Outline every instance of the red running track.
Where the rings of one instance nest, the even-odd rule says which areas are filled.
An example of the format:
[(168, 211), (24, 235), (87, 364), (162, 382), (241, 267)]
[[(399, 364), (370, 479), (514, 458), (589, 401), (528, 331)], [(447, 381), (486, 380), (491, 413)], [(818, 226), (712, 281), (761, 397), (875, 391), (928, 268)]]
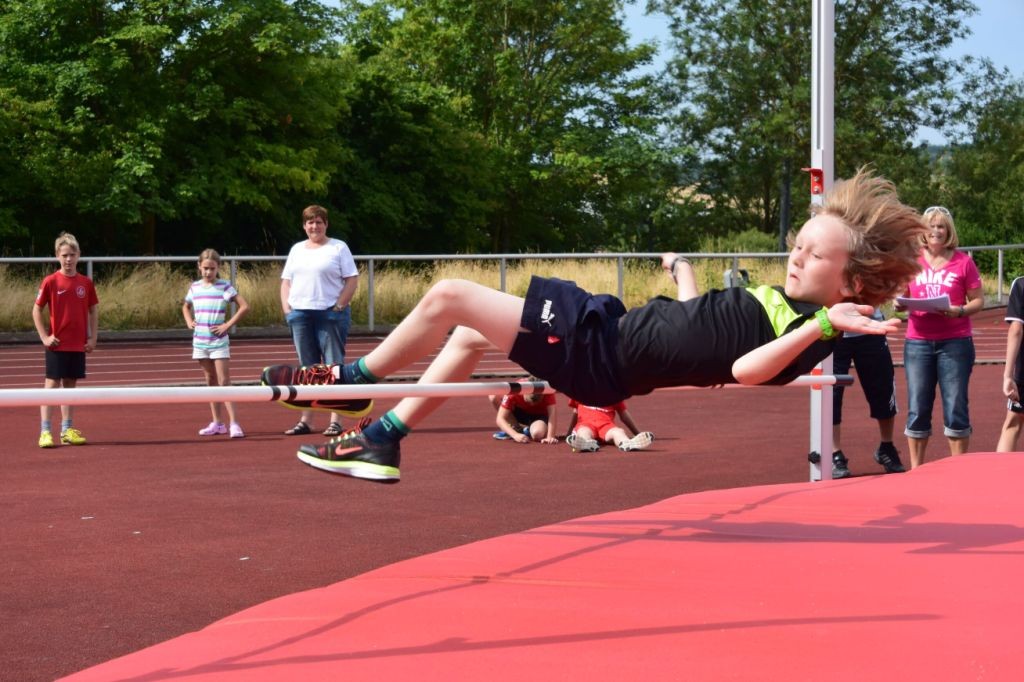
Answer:
[[(760, 389), (756, 390), (666, 392), (632, 400), (629, 407), (641, 426), (657, 432), (658, 440), (649, 452), (574, 456), (563, 446), (501, 444), (490, 439), (494, 415), (483, 399), (455, 399), (406, 442), (401, 485), (382, 486), (342, 480), (304, 467), (293, 458), (297, 441), (280, 435), (296, 415), (271, 403), (239, 406), (247, 439), (202, 439), (194, 431), (210, 419), (204, 405), (77, 408), (76, 421), (90, 439), (89, 446), (43, 451), (34, 446), (39, 414), (29, 407), (0, 413), (8, 444), (0, 450), (0, 511), (6, 520), (0, 542), (4, 579), (0, 583), (0, 666), (5, 680), (50, 680), (199, 629), (242, 610), (279, 597), (332, 584), (405, 559), (586, 516), (639, 507), (692, 491), (806, 481), (808, 390)], [(90, 359), (90, 377), (83, 385), (197, 382), (200, 374), (185, 342), (170, 344), (103, 344)], [(976, 449), (993, 448), (1005, 409), (998, 393), (1001, 366), (978, 366), (971, 385)], [(879, 468), (869, 459), (876, 438), (862, 401), (848, 399), (843, 439), (857, 480), (870, 480)], [(265, 364), (292, 361), (288, 341), (260, 342), (242, 339), (235, 344), (234, 374), (237, 381), (251, 381)], [(2, 346), (0, 358), (4, 387), (40, 385), (41, 352), (31, 346)], [(876, 589), (878, 575), (849, 576), (842, 589), (856, 593)], [(363, 339), (352, 339), (351, 355), (364, 353)], [(905, 402), (901, 372), (897, 374), (899, 400)], [(936, 442), (933, 459), (947, 457)]]

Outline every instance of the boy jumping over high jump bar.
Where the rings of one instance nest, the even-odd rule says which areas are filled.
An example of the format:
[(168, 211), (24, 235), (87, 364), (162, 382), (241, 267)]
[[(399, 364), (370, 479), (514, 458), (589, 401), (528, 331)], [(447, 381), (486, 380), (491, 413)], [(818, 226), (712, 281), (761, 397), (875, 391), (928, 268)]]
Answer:
[[(806, 373), (831, 353), (833, 343), (842, 331), (885, 335), (898, 327), (899, 319), (876, 321), (871, 316), (874, 307), (898, 295), (918, 270), (917, 257), (924, 225), (916, 211), (900, 202), (891, 182), (861, 169), (853, 178), (838, 183), (794, 237), (784, 285), (712, 290), (699, 296), (690, 262), (674, 253), (662, 254), (662, 266), (677, 285), (677, 298), (658, 297), (628, 312), (620, 300), (607, 294), (592, 295), (566, 280), (532, 277), (525, 299), (461, 279), (437, 282), (394, 331), (374, 351), (354, 362), (312, 371), (276, 366), (265, 369), (262, 383), (274, 385), (299, 383), (372, 384), (434, 351), (453, 327), (457, 327), (419, 381), (423, 384), (466, 381), (486, 350), (496, 347), (527, 371), (584, 404), (608, 405), (664, 387), (729, 384), (780, 385)], [(301, 445), (296, 456), (305, 463), (330, 473), (387, 483), (399, 481), (400, 441), (444, 402), (445, 398), (406, 398), (361, 432), (348, 433), (320, 445)], [(335, 400), (332, 407), (360, 417), (371, 409), (371, 400)]]

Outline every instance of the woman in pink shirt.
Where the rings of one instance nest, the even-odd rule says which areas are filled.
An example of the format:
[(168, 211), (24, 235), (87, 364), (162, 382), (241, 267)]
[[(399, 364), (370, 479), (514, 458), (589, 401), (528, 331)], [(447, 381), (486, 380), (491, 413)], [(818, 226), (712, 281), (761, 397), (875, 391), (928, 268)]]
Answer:
[(912, 469), (924, 463), (927, 445), (932, 431), (931, 417), (937, 383), (941, 391), (944, 429), (952, 455), (967, 452), (972, 431), (968, 408), (968, 385), (975, 358), (970, 316), (982, 310), (984, 304), (982, 282), (977, 267), (967, 254), (957, 250), (958, 238), (950, 211), (939, 205), (924, 210), (923, 219), (929, 227), (919, 261), (921, 272), (909, 285), (907, 297), (920, 299), (949, 296), (949, 307), (929, 312), (914, 310), (909, 312), (904, 358), (909, 404), (906, 430)]

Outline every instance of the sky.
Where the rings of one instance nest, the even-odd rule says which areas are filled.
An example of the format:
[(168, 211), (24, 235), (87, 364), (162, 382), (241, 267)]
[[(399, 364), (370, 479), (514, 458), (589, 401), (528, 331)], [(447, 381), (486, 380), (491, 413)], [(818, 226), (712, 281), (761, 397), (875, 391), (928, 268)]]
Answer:
[[(1024, 35), (1024, 0), (972, 0), (980, 10), (966, 22), (973, 34), (955, 44), (945, 53), (950, 57), (961, 57), (965, 55), (988, 58), (998, 67), (1006, 67), (1017, 79), (1024, 79), (1024, 49), (1019, 43)], [(626, 16), (626, 26), (636, 40), (656, 40), (661, 48), (659, 56), (666, 50), (669, 43), (669, 35), (663, 15), (644, 15), (645, 0), (637, 0), (628, 4)], [(945, 141), (939, 133), (931, 129), (920, 129), (917, 140), (941, 145)], [(837, 25), (836, 30), (841, 31), (842, 27)]]

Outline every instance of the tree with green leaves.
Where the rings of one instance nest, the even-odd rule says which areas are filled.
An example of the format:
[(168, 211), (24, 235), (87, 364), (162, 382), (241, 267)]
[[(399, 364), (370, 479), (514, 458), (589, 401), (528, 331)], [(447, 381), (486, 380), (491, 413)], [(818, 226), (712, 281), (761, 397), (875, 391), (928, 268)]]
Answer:
[(343, 149), (331, 136), (343, 110), (344, 63), (336, 58), (335, 15), (320, 3), (307, 0), (135, 0), (8, 0), (0, 8), (0, 128), (16, 133), (0, 144), (0, 231), (13, 239), (6, 245), (30, 252), (36, 239), (43, 248), (59, 229), (73, 229), (92, 253), (175, 251), (216, 243), (226, 251), (257, 245), (239, 216), (293, 212), (303, 196), (322, 196)]
[(575, 246), (603, 245), (609, 241), (609, 220), (628, 212), (646, 219), (651, 207), (628, 209), (631, 200), (622, 189), (650, 164), (658, 164), (649, 77), (634, 75), (632, 70), (651, 59), (650, 45), (630, 46), (623, 25), (622, 0), (497, 0), (493, 2), (467, 2), (463, 0), (381, 0), (359, 7), (360, 22), (352, 27), (350, 42), (364, 53), (386, 61), (403, 79), (418, 80), (444, 94), (465, 136), (484, 145), (478, 162), (495, 191), (485, 199), (487, 247), (498, 251)]
[[(934, 194), (928, 200), (947, 205), (954, 213), (961, 242), (967, 244), (1014, 244), (1024, 242), (1024, 80), (1012, 78), (1008, 72), (997, 70), (987, 61), (964, 84), (963, 106), (957, 118), (959, 125), (947, 131), (954, 141), (945, 154), (935, 160), (931, 177)], [(1024, 275), (1024, 256), (1013, 252), (1004, 266), (1010, 277)], [(996, 270), (995, 253), (979, 253), (976, 258), (991, 271)]]
[[(487, 247), (486, 218), (498, 189), (486, 144), (478, 134), (464, 130), (452, 111), (447, 93), (393, 68), (384, 57), (371, 56), (353, 64), (351, 81), (343, 94), (349, 109), (338, 125), (337, 134), (349, 149), (329, 184), (327, 195), (337, 210), (332, 213), (332, 224), (359, 253), (442, 253), (480, 250)], [(350, 57), (359, 49), (348, 45), (345, 52)]]
[[(675, 128), (682, 145), (697, 149), (701, 159), (700, 174), (692, 179), (699, 191), (711, 197), (710, 208), (701, 230), (716, 234), (756, 227), (766, 232), (787, 231), (788, 225), (779, 226), (780, 197), (788, 194), (796, 206), (806, 205), (808, 183), (798, 175), (810, 158), (811, 1), (804, 0), (650, 0), (648, 7), (668, 14), (675, 51), (668, 70), (680, 105)], [(858, 166), (872, 162), (884, 173), (901, 167), (899, 161), (912, 155), (912, 138), (919, 125), (941, 126), (950, 111), (940, 100), (960, 67), (941, 53), (967, 30), (963, 21), (977, 9), (969, 0), (916, 0), (905, 2), (882, 0), (835, 1), (835, 153), (837, 175), (848, 175)]]

